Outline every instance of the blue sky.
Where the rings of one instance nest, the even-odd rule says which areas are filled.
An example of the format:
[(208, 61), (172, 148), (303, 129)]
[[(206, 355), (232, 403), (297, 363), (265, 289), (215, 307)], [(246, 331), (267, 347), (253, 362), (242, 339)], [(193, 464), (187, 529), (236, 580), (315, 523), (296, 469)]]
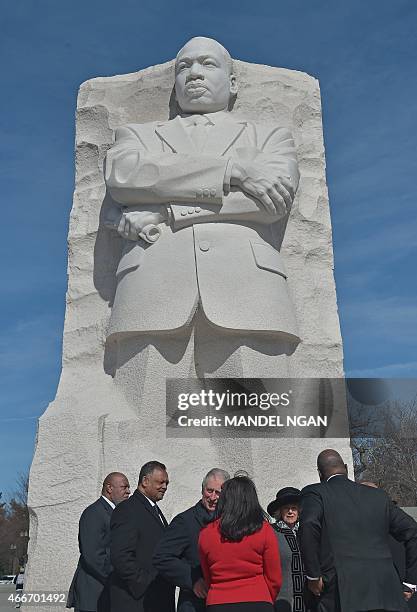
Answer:
[(93, 77), (132, 72), (171, 59), (182, 44), (193, 35), (217, 37), (238, 59), (305, 71), (319, 78), (321, 85), (328, 179), (333, 226), (337, 289), (347, 373), (358, 376), (417, 377), (417, 288), (415, 268), (417, 259), (416, 188), (417, 164), (416, 146), (417, 52), (416, 36), (417, 10), (416, 0), (234, 0), (230, 2), (190, 0), (71, 0), (23, 0), (3, 5), (0, 27), (0, 54), (3, 59), (2, 72), (0, 162), (2, 204), (0, 332), (0, 491), (13, 491), (16, 474), (28, 468), (32, 456), (36, 419), (54, 397), (60, 371), (60, 357), (66, 286), (66, 238), (73, 187), (74, 114), (79, 83)]

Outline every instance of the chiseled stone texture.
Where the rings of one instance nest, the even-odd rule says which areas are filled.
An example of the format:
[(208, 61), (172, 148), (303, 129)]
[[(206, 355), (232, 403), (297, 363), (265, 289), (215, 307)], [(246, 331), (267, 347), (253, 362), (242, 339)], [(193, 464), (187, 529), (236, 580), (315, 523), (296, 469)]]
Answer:
[[(262, 502), (265, 507), (281, 486), (301, 486), (316, 480), (315, 461), (317, 452), (333, 445), (347, 458), (350, 454), (348, 440), (233, 441), (232, 448), (227, 440), (165, 440), (164, 387), (160, 372), (138, 373), (153, 392), (153, 406), (134, 407), (109, 373), (113, 365), (106, 363), (105, 338), (115, 286), (115, 274), (123, 240), (100, 223), (109, 204), (103, 177), (103, 163), (116, 127), (126, 124), (169, 119), (175, 65), (170, 62), (132, 74), (93, 79), (81, 85), (78, 100), (76, 143), (76, 184), (69, 232), (68, 289), (64, 336), (62, 373), (56, 397), (40, 420), (36, 452), (31, 471), (29, 500), (31, 523), (27, 590), (67, 590), (77, 561), (77, 526), (82, 509), (98, 497), (103, 477), (112, 470), (124, 471), (135, 488), (140, 464), (155, 458), (167, 464), (172, 483), (161, 506), (169, 517), (191, 505), (199, 496), (202, 475), (214, 465), (232, 470), (245, 467), (255, 478)], [(343, 375), (342, 350), (333, 273), (332, 235), (326, 183), (319, 86), (317, 80), (304, 73), (234, 61), (241, 88), (233, 112), (236, 116), (287, 127), (292, 131), (297, 149), (301, 178), (282, 246), (302, 342), (289, 360), (290, 376), (295, 377), (337, 377)]]

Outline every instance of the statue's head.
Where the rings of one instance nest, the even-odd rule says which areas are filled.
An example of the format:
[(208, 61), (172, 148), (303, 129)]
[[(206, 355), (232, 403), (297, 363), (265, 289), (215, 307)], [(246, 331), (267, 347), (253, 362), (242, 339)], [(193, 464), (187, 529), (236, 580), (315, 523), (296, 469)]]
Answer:
[(213, 39), (202, 37), (195, 37), (188, 41), (178, 53), (176, 58), (175, 73), (175, 89), (177, 101), (181, 110), (186, 113), (207, 113), (226, 110), (232, 97), (237, 94), (237, 84), (231, 57), (227, 50), (219, 43)]

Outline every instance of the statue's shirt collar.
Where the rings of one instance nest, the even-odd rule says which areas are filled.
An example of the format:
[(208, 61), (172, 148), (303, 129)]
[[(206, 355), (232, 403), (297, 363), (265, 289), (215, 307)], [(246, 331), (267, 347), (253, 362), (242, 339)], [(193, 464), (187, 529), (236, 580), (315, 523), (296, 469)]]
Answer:
[(200, 124), (204, 122), (204, 120), (206, 125), (216, 125), (229, 117), (230, 113), (227, 111), (223, 110), (215, 112), (204, 114), (192, 114), (184, 113), (180, 115), (180, 119), (182, 124), (186, 127), (192, 126), (196, 124)]

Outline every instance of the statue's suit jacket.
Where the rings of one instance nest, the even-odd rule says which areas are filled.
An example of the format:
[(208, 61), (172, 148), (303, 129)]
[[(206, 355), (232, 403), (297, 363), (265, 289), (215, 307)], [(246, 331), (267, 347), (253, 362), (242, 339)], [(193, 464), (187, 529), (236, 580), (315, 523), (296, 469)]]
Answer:
[(239, 330), (277, 333), (294, 342), (299, 341), (293, 306), (287, 288), (287, 274), (283, 260), (276, 246), (274, 225), (281, 221), (278, 216), (268, 213), (255, 201), (230, 187), (228, 176), (233, 161), (256, 159), (270, 177), (289, 176), (296, 189), (299, 177), (293, 140), (288, 130), (274, 126), (259, 126), (247, 121), (237, 121), (228, 113), (224, 113), (207, 131), (208, 135), (203, 151), (198, 152), (180, 118), (161, 123), (131, 124), (117, 129), (114, 146), (108, 152), (106, 162), (106, 182), (112, 198), (128, 210), (157, 210), (169, 208), (171, 217), (169, 225), (162, 225), (162, 234), (155, 244), (127, 241), (117, 272), (118, 281), (109, 328), (109, 336), (141, 332), (172, 330), (186, 326), (191, 320), (198, 301), (209, 321), (219, 327)]

